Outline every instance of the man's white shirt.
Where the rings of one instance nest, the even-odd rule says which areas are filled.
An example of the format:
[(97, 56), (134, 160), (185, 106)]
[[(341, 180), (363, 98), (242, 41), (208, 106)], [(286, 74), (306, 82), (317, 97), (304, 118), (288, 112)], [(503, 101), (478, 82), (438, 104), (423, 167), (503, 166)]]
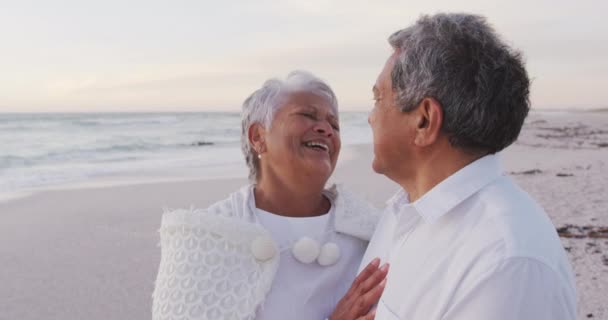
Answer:
[(509, 178), (503, 175), (496, 155), (490, 155), (475, 161), (440, 183), (415, 202), (409, 203), (406, 192), (400, 191), (390, 200), (363, 259), (360, 270), (375, 257), (390, 263), (387, 285), (377, 307), (376, 318), (381, 320), (440, 319), (444, 320), (509, 319), (548, 319), (555, 320), (576, 318), (576, 299), (574, 279), (570, 265), (555, 229), (543, 209)]

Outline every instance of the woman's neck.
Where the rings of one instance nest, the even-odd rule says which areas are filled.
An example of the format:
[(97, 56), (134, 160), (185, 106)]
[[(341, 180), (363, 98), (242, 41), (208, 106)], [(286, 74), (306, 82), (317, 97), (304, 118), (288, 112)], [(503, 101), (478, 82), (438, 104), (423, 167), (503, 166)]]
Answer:
[(311, 184), (301, 184), (291, 185), (277, 179), (260, 179), (254, 189), (255, 202), (257, 208), (282, 216), (297, 217), (309, 217), (322, 215), (328, 212), (331, 206), (330, 202), (322, 193), (324, 185), (319, 183)]

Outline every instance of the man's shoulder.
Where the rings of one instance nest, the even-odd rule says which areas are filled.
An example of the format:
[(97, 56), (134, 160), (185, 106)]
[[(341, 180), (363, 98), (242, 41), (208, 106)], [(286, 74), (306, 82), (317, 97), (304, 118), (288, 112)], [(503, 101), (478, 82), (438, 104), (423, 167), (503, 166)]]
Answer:
[(515, 210), (530, 212), (544, 213), (544, 211), (540, 205), (529, 194), (513, 181), (512, 177), (506, 176), (502, 176), (483, 188), (475, 195), (476, 201), (486, 204), (491, 204), (491, 208), (498, 212), (502, 210), (506, 210), (510, 211)]
[(473, 235), (487, 239), (488, 243), (500, 243), (503, 247), (502, 258), (519, 257), (525, 257), (539, 260), (549, 265), (553, 265), (562, 260), (563, 249), (555, 228), (549, 217), (542, 207), (526, 192), (519, 187), (508, 177), (503, 177), (480, 191), (473, 200), (474, 206), (478, 212), (478, 224)]

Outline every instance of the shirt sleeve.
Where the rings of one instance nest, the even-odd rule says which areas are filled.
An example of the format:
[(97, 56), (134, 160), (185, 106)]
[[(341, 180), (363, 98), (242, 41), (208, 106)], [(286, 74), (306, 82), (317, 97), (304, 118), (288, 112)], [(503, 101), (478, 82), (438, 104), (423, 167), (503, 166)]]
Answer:
[(486, 272), (467, 283), (463, 283), (462, 289), (455, 294), (453, 302), (448, 307), (442, 320), (510, 320), (514, 319), (525, 320), (536, 320), (541, 319), (564, 320), (576, 319), (576, 303), (572, 292), (566, 286), (555, 271), (540, 261), (532, 258), (518, 257), (506, 259), (496, 264)]

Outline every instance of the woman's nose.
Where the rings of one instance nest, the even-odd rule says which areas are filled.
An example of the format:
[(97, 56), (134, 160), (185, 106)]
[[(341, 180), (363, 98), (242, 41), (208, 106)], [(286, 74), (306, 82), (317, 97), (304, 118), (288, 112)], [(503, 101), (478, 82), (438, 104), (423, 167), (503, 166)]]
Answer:
[(328, 122), (324, 121), (319, 121), (316, 126), (315, 129), (316, 132), (327, 136), (330, 137), (333, 135), (333, 129), (331, 125)]

